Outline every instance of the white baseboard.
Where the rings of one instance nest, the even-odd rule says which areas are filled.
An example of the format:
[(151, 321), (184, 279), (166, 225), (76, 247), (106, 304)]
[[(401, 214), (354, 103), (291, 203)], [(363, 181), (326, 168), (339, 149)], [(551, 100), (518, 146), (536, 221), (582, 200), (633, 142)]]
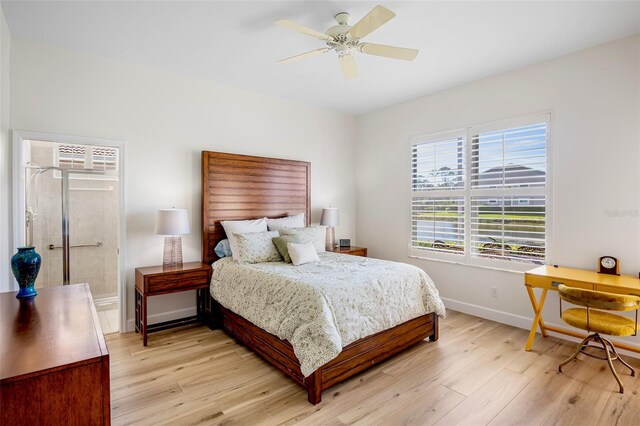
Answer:
[(119, 298), (116, 294), (115, 296), (111, 296), (95, 298), (93, 299), (95, 307), (107, 305), (118, 304), (119, 300)]
[(530, 330), (533, 318), (526, 317), (473, 304), (443, 297), (442, 300), (447, 308), (455, 311), (464, 313), (502, 323), (524, 329)]
[[(147, 319), (149, 324), (158, 323), (196, 315), (196, 307), (190, 307), (182, 309), (171, 311), (150, 315), (149, 315)], [(135, 319), (128, 319), (126, 325), (126, 331), (131, 332), (135, 330)]]
[[(527, 330), (530, 330), (533, 320), (533, 316), (529, 317), (519, 315), (481, 306), (443, 297), (442, 299), (447, 309), (471, 315), (509, 325)], [(549, 331), (549, 335), (570, 341), (578, 343), (581, 339), (566, 335)], [(627, 356), (640, 359), (640, 353), (631, 352), (623, 349), (618, 349), (619, 352)], [(560, 328), (569, 328), (564, 324), (558, 324), (545, 320), (545, 324)], [(536, 338), (540, 337), (539, 331), (537, 331)], [(638, 344), (635, 342), (627, 342), (624, 343)], [(611, 339), (614, 344), (617, 340)]]

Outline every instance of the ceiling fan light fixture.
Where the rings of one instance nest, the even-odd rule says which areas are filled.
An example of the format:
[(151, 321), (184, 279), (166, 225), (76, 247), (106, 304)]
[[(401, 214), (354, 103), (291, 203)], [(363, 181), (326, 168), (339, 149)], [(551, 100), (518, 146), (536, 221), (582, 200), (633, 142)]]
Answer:
[(335, 20), (337, 21), (339, 25), (347, 25), (351, 15), (347, 12), (340, 12), (334, 16)]
[(330, 28), (324, 33), (308, 28), (288, 20), (280, 20), (275, 23), (284, 27), (325, 41), (328, 47), (304, 53), (277, 61), (283, 63), (295, 62), (305, 58), (322, 54), (332, 50), (336, 51), (344, 79), (352, 79), (358, 76), (354, 58), (355, 51), (366, 54), (410, 61), (416, 58), (419, 50), (369, 43), (364, 43), (360, 40), (383, 25), (397, 15), (383, 6), (378, 5), (353, 26), (347, 25), (351, 15), (346, 12), (341, 12), (335, 15), (335, 19), (338, 24)]

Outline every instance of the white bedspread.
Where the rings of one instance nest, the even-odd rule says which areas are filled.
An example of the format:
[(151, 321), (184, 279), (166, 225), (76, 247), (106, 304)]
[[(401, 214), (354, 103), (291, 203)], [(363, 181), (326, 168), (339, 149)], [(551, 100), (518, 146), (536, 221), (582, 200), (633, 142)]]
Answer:
[(434, 312), (440, 316), (445, 316), (445, 307), (430, 277), (419, 268), (406, 264), (328, 252), (320, 254), (321, 261), (300, 266), (279, 262), (252, 264), (240, 264), (228, 258), (215, 262), (210, 290), (212, 296), (225, 307), (263, 329), (290, 342), (301, 365), (301, 371), (306, 376), (337, 356), (345, 346), (358, 339), (392, 327), (422, 315)]

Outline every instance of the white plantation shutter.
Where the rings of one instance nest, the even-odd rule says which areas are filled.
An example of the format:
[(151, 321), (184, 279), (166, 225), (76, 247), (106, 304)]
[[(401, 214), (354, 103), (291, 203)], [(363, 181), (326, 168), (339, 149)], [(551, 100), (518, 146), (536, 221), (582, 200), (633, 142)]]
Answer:
[(412, 205), (412, 243), (414, 248), (439, 252), (464, 254), (464, 197), (414, 197)]
[(549, 114), (542, 114), (463, 130), (439, 136), (431, 136), (412, 139), (412, 157), (410, 254), (414, 256), (455, 260), (461, 257), (465, 263), (508, 268), (508, 262), (529, 263), (547, 263), (549, 234), (549, 199), (548, 152)]
[(59, 144), (58, 147), (58, 166), (62, 168), (68, 168), (73, 169), (84, 168), (85, 156), (85, 149), (83, 146), (75, 145), (67, 145)]
[(546, 122), (509, 129), (480, 132), (472, 132), (471, 175), (471, 184), (473, 188), (526, 187), (544, 187), (546, 174)]
[(118, 156), (117, 148), (101, 147), (93, 147), (93, 168), (100, 170), (110, 170), (117, 171), (117, 154)]
[(470, 236), (471, 256), (483, 258), (534, 263), (544, 263), (546, 248), (546, 205), (547, 133), (548, 125), (546, 116), (507, 125), (495, 125), (490, 128), (470, 128), (471, 145)]
[[(538, 263), (545, 260), (546, 215), (545, 196), (533, 195), (529, 196), (495, 196), (471, 197), (471, 239), (472, 255), (487, 258)], [(497, 200), (497, 203), (488, 203), (489, 200)]]
[(84, 145), (60, 144), (57, 151), (57, 163), (59, 167), (64, 168), (78, 170), (89, 170), (112, 171), (117, 171), (118, 157), (118, 149), (110, 147), (92, 147)]
[(461, 135), (454, 135), (444, 139), (417, 143), (412, 146), (412, 191), (450, 189), (464, 189), (465, 164), (464, 151), (465, 138)]
[(454, 132), (433, 137), (416, 140), (412, 146), (412, 169), (411, 238), (410, 242), (412, 254), (418, 255), (422, 252), (436, 252), (463, 255), (464, 251), (465, 171), (465, 137), (463, 133)]

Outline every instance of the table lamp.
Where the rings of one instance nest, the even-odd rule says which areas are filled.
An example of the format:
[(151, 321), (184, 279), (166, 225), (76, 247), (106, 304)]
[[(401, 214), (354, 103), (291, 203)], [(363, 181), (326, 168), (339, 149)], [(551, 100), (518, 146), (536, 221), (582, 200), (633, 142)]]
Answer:
[(183, 262), (182, 253), (182, 248), (181, 235), (189, 234), (190, 232), (188, 213), (186, 209), (178, 209), (173, 208), (169, 209), (160, 209), (157, 213), (155, 228), (155, 234), (161, 235), (165, 235), (163, 262), (163, 267), (170, 267), (181, 266)]
[(326, 246), (327, 250), (332, 249), (335, 245), (335, 227), (340, 224), (339, 217), (339, 208), (328, 207), (330, 208), (323, 208), (322, 213), (320, 224), (327, 227), (327, 235)]

